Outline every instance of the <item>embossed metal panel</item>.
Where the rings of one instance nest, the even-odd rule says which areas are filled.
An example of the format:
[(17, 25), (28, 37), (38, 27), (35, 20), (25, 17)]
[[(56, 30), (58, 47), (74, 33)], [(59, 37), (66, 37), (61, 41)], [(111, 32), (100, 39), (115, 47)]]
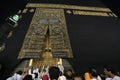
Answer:
[[(51, 9), (41, 8), (37, 8), (32, 20), (29, 28), (27, 33), (23, 44), (18, 58), (40, 58), (40, 56), (34, 56), (36, 55), (41, 55), (39, 54), (43, 53), (46, 48), (46, 37), (48, 38), (48, 42), (49, 44), (47, 46), (52, 50), (50, 50), (53, 56), (53, 57), (58, 58), (70, 58), (74, 57), (72, 55), (72, 51), (71, 47), (68, 33), (66, 23), (64, 14), (64, 10), (62, 9)], [(28, 53), (32, 53), (32, 55), (27, 55)], [(34, 52), (35, 53), (37, 54), (34, 55)]]

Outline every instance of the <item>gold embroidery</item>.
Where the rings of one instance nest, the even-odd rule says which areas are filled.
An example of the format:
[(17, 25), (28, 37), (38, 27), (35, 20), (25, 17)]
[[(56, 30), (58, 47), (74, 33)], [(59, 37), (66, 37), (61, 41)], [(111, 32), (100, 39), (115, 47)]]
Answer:
[(73, 14), (76, 15), (85, 15), (98, 16), (110, 16), (106, 13), (102, 12), (95, 12), (85, 11), (81, 11), (73, 10)]
[(28, 7), (37, 7), (46, 8), (44, 7), (49, 8), (56, 8), (69, 9), (76, 9), (83, 10), (87, 10), (100, 11), (110, 12), (112, 11), (108, 8), (95, 7), (81, 6), (68, 5), (60, 4), (45, 4), (33, 3), (29, 3), (25, 6)]
[(35, 11), (35, 9), (30, 9), (29, 12), (31, 12), (31, 13)]
[(27, 8), (23, 10), (22, 13), (27, 13), (28, 9)]
[(69, 10), (67, 10), (66, 13), (70, 14), (73, 13)]

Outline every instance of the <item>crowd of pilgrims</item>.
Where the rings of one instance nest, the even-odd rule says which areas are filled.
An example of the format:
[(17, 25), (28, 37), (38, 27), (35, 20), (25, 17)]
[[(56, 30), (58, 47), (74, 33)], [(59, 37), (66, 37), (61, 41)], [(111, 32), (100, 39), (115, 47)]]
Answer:
[(115, 72), (112, 67), (108, 66), (106, 66), (103, 68), (103, 72), (102, 74), (98, 73), (98, 72), (95, 68), (91, 68), (86, 72), (82, 75), (79, 74), (74, 72), (72, 69), (67, 69), (69, 70), (64, 71), (64, 67), (60, 64), (61, 65), (53, 66), (42, 66), (38, 68), (39, 67), (32, 67), (26, 68), (22, 71), (18, 71), (16, 72), (11, 76), (6, 79), (7, 80), (120, 80), (120, 74)]

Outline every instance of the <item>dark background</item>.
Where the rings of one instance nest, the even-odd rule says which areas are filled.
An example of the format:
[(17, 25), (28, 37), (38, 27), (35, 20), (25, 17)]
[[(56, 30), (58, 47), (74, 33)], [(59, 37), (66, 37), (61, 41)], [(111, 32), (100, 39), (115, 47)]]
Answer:
[[(100, 69), (104, 65), (111, 65), (117, 68), (120, 66), (119, 64), (120, 60), (120, 36), (119, 38), (120, 32), (120, 18), (106, 17), (85, 16), (76, 15), (73, 15), (65, 14), (66, 18), (67, 25), (73, 51), (74, 58), (72, 59), (68, 59), (68, 60), (75, 70), (75, 71), (82, 72), (88, 69), (89, 66), (95, 66)], [(33, 15), (34, 14), (30, 13), (28, 14), (23, 14), (23, 18), (19, 21), (19, 25), (15, 30), (14, 28), (14, 32), (12, 36), (9, 40), (8, 39), (6, 45), (7, 43), (6, 49), (2, 52), (0, 54), (0, 64), (2, 64), (2, 69), (0, 72), (1, 73), (0, 76), (2, 78), (8, 77), (8, 76), (12, 71), (22, 60), (18, 60), (17, 57), (18, 55), (27, 30), (29, 26), (31, 19)], [(37, 1), (31, 0), (32, 1), (25, 0), (15, 1), (17, 0), (8, 1), (4, 0), (4, 2), (1, 1), (0, 4), (0, 24), (2, 24), (4, 22), (5, 18), (11, 15), (16, 13), (20, 9), (24, 9), (25, 5), (29, 2), (31, 2), (38, 3), (36, 2), (45, 3), (65, 4), (72, 5), (88, 6), (101, 7), (109, 7), (116, 15), (120, 16), (119, 9), (119, 1), (117, 0), (71, 0), (35, 0)]]

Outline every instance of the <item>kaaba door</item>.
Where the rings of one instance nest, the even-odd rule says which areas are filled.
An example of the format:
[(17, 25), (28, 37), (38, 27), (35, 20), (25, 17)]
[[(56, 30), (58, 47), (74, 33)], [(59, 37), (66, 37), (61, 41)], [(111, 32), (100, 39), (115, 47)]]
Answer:
[(56, 65), (60, 58), (71, 58), (73, 57), (72, 52), (71, 46), (70, 44), (69, 37), (68, 33), (65, 19), (64, 10), (62, 9), (55, 9), (41, 8), (37, 8), (32, 19), (30, 26), (28, 30), (21, 49), (18, 58), (20, 59), (24, 58), (28, 58), (32, 59), (31, 65), (37, 66), (42, 65), (46, 65), (51, 64)]

